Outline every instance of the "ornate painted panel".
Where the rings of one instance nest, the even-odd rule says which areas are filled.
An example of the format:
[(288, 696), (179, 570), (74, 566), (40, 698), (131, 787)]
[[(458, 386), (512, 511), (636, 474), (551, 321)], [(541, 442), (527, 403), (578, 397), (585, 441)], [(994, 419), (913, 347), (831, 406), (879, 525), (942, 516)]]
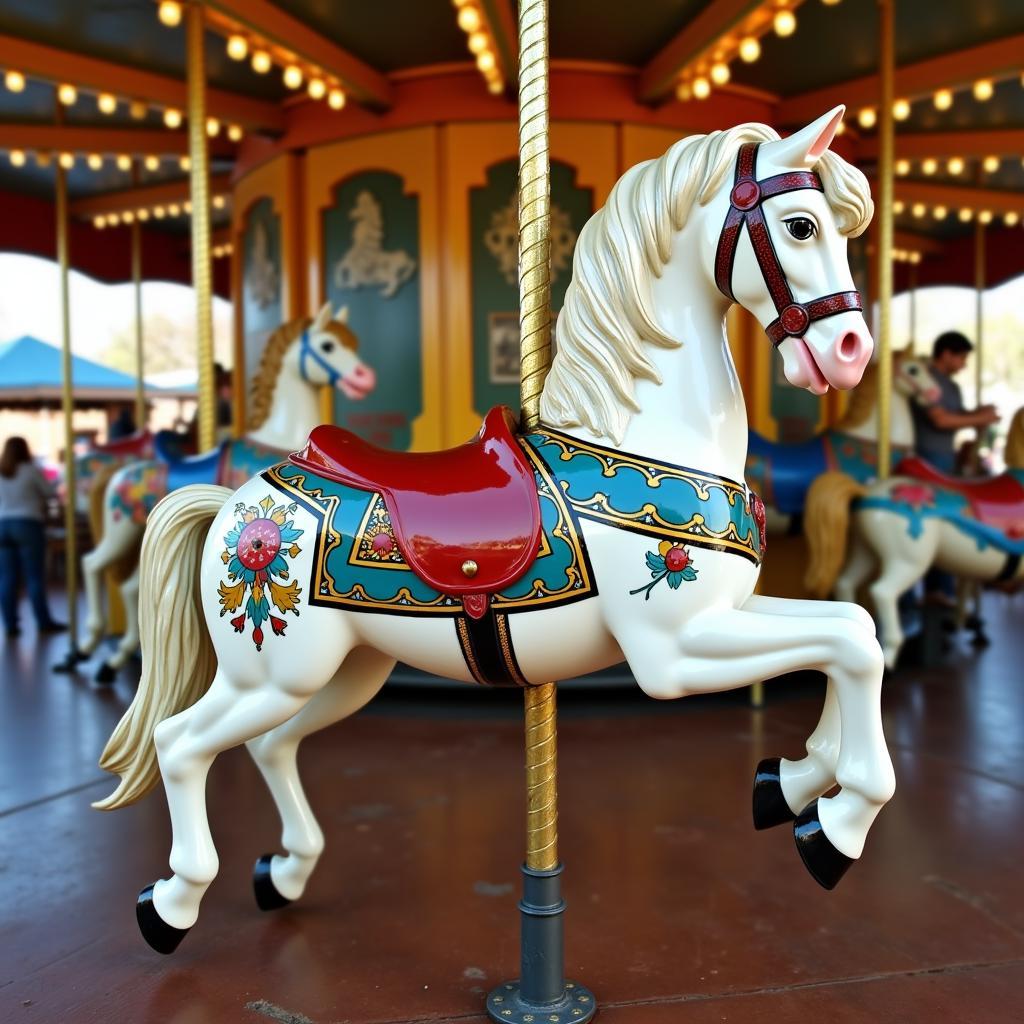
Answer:
[(384, 171), (366, 171), (347, 178), (333, 189), (333, 204), (322, 211), (323, 293), (335, 307), (348, 306), (350, 325), (360, 339), (360, 355), (378, 374), (376, 391), (358, 403), (336, 394), (334, 421), (378, 445), (404, 450), (410, 447), (413, 420), (422, 412), (423, 368), (421, 337), (421, 290), (419, 220), (419, 196), (406, 194), (402, 176)]
[(243, 255), (241, 284), (243, 339), (246, 393), (250, 382), (258, 367), (263, 350), (270, 335), (281, 323), (283, 318), (282, 277), (281, 217), (275, 212), (273, 199), (265, 196), (252, 204), (245, 215), (242, 238)]
[[(516, 202), (518, 166), (516, 160), (505, 160), (488, 168), (485, 185), (469, 190), (473, 360), (473, 405), (481, 414), (498, 403), (519, 408), (519, 344), (517, 218)], [(578, 234), (594, 209), (593, 190), (576, 186), (576, 168), (553, 160), (551, 168), (552, 306), (557, 318), (571, 275), (572, 254)]]

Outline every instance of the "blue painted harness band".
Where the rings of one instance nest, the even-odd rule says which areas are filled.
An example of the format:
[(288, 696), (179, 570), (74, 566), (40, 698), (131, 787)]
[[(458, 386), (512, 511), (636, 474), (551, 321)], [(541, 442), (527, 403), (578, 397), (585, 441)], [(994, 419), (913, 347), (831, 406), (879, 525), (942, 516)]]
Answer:
[(305, 329), (302, 334), (300, 340), (300, 374), (303, 380), (312, 384), (320, 383), (312, 380), (309, 376), (307, 370), (307, 360), (310, 359), (326, 373), (328, 378), (326, 383), (334, 388), (343, 375), (320, 355), (314, 348), (311, 342), (309, 329)]

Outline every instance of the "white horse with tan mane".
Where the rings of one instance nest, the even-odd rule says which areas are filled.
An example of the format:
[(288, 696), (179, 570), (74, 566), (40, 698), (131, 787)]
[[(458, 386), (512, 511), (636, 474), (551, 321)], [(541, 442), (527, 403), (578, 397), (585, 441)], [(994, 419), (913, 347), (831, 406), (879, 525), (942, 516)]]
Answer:
[[(82, 559), (87, 609), (86, 634), (80, 650), (83, 655), (93, 653), (107, 631), (102, 586), (104, 574), (112, 566), (130, 561), (142, 538), (150, 511), (163, 496), (180, 486), (201, 481), (236, 486), (254, 473), (300, 447), (320, 418), (319, 391), (324, 386), (336, 387), (353, 400), (363, 397), (375, 388), (375, 373), (357, 356), (358, 339), (347, 323), (347, 310), (342, 309), (333, 321), (329, 302), (315, 318), (297, 318), (281, 326), (269, 337), (252, 383), (249, 411), (249, 432), (243, 437), (227, 440), (212, 451), (185, 458), (172, 449), (159, 450), (157, 459), (131, 462), (114, 473), (107, 483), (102, 502), (101, 542)], [(139, 647), (138, 605), (140, 580), (138, 570), (129, 573), (119, 587), (125, 608), (125, 631), (113, 654), (96, 671), (99, 682), (112, 682), (116, 672)]]
[(1024, 578), (1024, 410), (1020, 409), (1012, 421), (1005, 450), (1006, 472), (1002, 476), (972, 479), (947, 478), (918, 459), (905, 460), (894, 477), (864, 486), (840, 471), (823, 475), (810, 489), (804, 526), (810, 554), (805, 583), (809, 592), (822, 598), (834, 592), (841, 600), (854, 601), (859, 588), (871, 581), (868, 590), (878, 620), (887, 667), (894, 669), (905, 638), (897, 601), (934, 566), (970, 582), (1016, 585)]
[(170, 953), (193, 923), (218, 867), (204, 796), (207, 773), (219, 752), (245, 742), (263, 774), (281, 815), (283, 852), (257, 861), (256, 896), (265, 909), (301, 897), (325, 841), (302, 789), (295, 756), (303, 737), (352, 713), (376, 695), (398, 658), (425, 671), (468, 682), (499, 679), (523, 685), (587, 673), (626, 659), (643, 691), (659, 700), (735, 688), (791, 671), (816, 667), (828, 676), (823, 712), (801, 758), (762, 762), (754, 787), (757, 827), (792, 821), (799, 854), (818, 881), (830, 888), (862, 851), (869, 827), (895, 789), (879, 711), (883, 662), (870, 619), (857, 605), (772, 599), (754, 594), (763, 546), (763, 507), (742, 481), (747, 435), (744, 401), (725, 335), (724, 318), (733, 300), (753, 311), (777, 345), (787, 380), (816, 394), (857, 384), (873, 350), (846, 259), (847, 238), (865, 230), (873, 210), (865, 177), (828, 148), (844, 111), (840, 107), (784, 140), (760, 123), (680, 140), (662, 156), (627, 171), (581, 233), (558, 333), (558, 352), (543, 391), (540, 430), (516, 437), (499, 409), (489, 415), (478, 440), (447, 453), (405, 456), (370, 448), (338, 428), (318, 427), (303, 453), (238, 488), (186, 487), (163, 500), (151, 517), (142, 552), (142, 677), (137, 696), (106, 746), (101, 765), (122, 778), (115, 792), (96, 806), (110, 810), (140, 799), (163, 779), (172, 821), (171, 876), (143, 890), (136, 908), (143, 934), (156, 949)]

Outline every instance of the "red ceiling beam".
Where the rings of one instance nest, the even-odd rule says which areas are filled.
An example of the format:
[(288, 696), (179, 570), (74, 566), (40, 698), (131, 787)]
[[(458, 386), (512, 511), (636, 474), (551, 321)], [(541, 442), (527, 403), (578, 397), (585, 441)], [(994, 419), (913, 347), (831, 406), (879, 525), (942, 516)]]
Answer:
[[(91, 218), (97, 215), (175, 203), (184, 203), (190, 199), (190, 189), (188, 177), (177, 181), (136, 187), (77, 199), (69, 204), (69, 212), (73, 217)], [(229, 174), (210, 176), (209, 191), (211, 196), (230, 195), (231, 184)]]
[[(144, 129), (81, 127), (70, 125), (42, 125), (26, 123), (0, 123), (0, 142), (6, 150), (19, 149), (31, 151), (144, 155), (186, 155), (188, 151), (188, 139), (186, 133), (157, 129)], [(210, 143), (211, 156), (233, 157), (238, 147), (224, 139), (212, 139)]]
[(941, 255), (945, 250), (944, 245), (936, 239), (929, 236), (908, 231), (896, 230), (894, 234), (894, 249), (900, 249), (917, 251), (925, 255)]
[[(187, 92), (185, 81), (78, 53), (59, 49), (9, 35), (0, 35), (0, 67), (18, 69), (27, 76), (55, 82), (66, 82), (95, 92), (110, 92), (120, 96), (147, 101), (158, 106), (187, 110)], [(227, 123), (238, 124), (249, 130), (263, 130), (276, 133), (283, 132), (285, 125), (284, 111), (276, 104), (227, 91), (207, 87), (207, 114)]]
[(1024, 213), (1024, 193), (975, 187), (967, 187), (915, 181), (897, 181), (895, 185), (895, 200), (904, 202), (909, 206), (915, 203), (922, 203), (928, 206), (946, 206), (953, 215), (961, 208), (968, 208), (974, 211), (989, 210), (996, 215), (1011, 212)]
[(391, 104), (391, 86), (386, 76), (288, 13), (283, 6), (264, 0), (206, 0), (207, 23), (220, 32), (243, 30), (291, 54), (300, 61), (315, 65), (327, 76), (337, 79), (352, 97), (365, 105), (385, 109)]
[[(1024, 130), (1018, 129), (1000, 130), (958, 131), (950, 132), (921, 132), (896, 135), (896, 156), (902, 158), (949, 157), (953, 156), (972, 157), (1019, 155), (1024, 154)], [(856, 146), (858, 159), (877, 160), (879, 150), (877, 137), (861, 139)]]
[[(895, 72), (895, 95), (912, 99), (928, 95), (941, 88), (959, 89), (968, 86), (980, 78), (1002, 78), (1019, 75), (1021, 67), (1021, 55), (1024, 50), (1024, 33), (1008, 37), (897, 68)], [(878, 104), (879, 90), (877, 75), (871, 75), (782, 99), (777, 108), (777, 124), (804, 124), (840, 103), (844, 103), (853, 110)]]

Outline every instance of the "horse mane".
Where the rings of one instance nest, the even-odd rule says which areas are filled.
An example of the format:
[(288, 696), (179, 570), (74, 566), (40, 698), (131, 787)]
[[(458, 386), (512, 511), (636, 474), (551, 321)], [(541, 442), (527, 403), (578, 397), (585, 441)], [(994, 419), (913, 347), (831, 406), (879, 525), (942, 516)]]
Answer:
[(256, 430), (265, 423), (270, 414), (275, 387), (282, 367), (284, 356), (291, 345), (312, 322), (309, 317), (298, 317), (286, 322), (277, 328), (268, 339), (260, 358), (259, 366), (250, 386), (250, 398), (248, 408), (248, 430)]
[[(752, 123), (704, 135), (689, 136), (673, 144), (663, 156), (631, 167), (615, 184), (604, 207), (592, 216), (580, 233), (573, 258), (573, 274), (557, 324), (557, 351), (541, 397), (541, 419), (556, 427), (580, 426), (620, 444), (632, 413), (640, 410), (633, 392), (637, 377), (660, 382), (660, 377), (645, 348), (648, 343), (671, 349), (684, 343), (666, 332), (654, 319), (652, 284), (670, 258), (673, 236), (682, 229), (694, 204), (710, 202), (732, 167), (739, 147), (746, 142), (775, 142), (780, 136), (767, 125)], [(816, 167), (839, 230), (850, 238), (864, 231), (874, 211), (868, 184), (862, 173), (830, 150), (825, 152)]]
[[(846, 411), (836, 425), (835, 429), (842, 431), (858, 427), (867, 422), (877, 409), (879, 368), (877, 361), (872, 361), (866, 369), (858, 385), (849, 392), (850, 398)], [(905, 349), (893, 352), (893, 368), (895, 373), (905, 358), (913, 358)]]
[(1024, 469), (1024, 407), (1015, 413), (1008, 432), (1004, 453), (1004, 462), (1009, 469)]

